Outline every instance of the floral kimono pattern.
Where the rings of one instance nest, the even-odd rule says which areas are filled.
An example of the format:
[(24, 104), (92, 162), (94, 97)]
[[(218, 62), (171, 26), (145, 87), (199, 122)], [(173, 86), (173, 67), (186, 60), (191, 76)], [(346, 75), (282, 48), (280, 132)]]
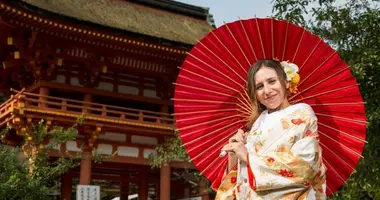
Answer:
[(248, 151), (247, 158), (247, 163), (240, 163), (227, 173), (225, 166), (221, 171), (212, 186), (217, 191), (216, 200), (223, 200), (268, 199), (325, 199), (326, 182), (325, 175), (325, 166), (323, 165), (317, 130), (317, 119), (312, 109), (309, 105), (301, 103), (286, 108), (269, 114), (265, 110), (259, 117), (248, 134), (246, 147)]

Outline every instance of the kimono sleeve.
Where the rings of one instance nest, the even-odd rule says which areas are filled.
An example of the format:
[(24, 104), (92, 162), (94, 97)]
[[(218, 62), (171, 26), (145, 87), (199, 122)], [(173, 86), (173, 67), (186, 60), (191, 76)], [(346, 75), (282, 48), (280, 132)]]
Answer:
[(247, 165), (248, 181), (251, 188), (256, 191), (263, 191), (283, 188), (287, 187), (294, 188), (305, 188), (313, 184), (313, 180), (317, 177), (322, 165), (322, 161), (317, 132), (317, 119), (313, 113), (306, 119), (296, 123), (294, 127), (289, 131), (300, 131), (300, 139), (297, 140), (291, 148), (268, 153), (261, 157), (254, 152), (249, 152), (247, 155)]

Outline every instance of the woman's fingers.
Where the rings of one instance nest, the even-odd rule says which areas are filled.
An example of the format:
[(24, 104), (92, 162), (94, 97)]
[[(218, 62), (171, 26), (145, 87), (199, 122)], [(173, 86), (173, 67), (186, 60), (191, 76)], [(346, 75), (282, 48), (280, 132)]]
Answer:
[(246, 143), (248, 134), (249, 133), (245, 132), (243, 133), (244, 143)]
[(244, 145), (240, 143), (236, 143), (236, 142), (234, 143), (227, 144), (222, 148), (222, 152), (223, 150), (226, 151), (233, 151), (241, 147), (241, 146), (245, 146)]
[(245, 144), (246, 143), (247, 133), (240, 129), (239, 129), (236, 135), (238, 138), (238, 142), (243, 142)]
[(236, 150), (236, 143), (229, 143), (231, 144), (227, 144), (220, 150), (224, 151), (228, 151), (229, 152), (234, 151), (235, 148)]
[(247, 133), (242, 130), (243, 129), (238, 129), (237, 133), (234, 136), (229, 139), (229, 143), (240, 142), (242, 142), (244, 145), (246, 142)]
[(237, 142), (243, 142), (244, 140), (244, 138), (242, 134), (238, 133), (236, 136), (237, 140)]
[(229, 152), (233, 152), (240, 160), (244, 161), (247, 150), (244, 144), (240, 143), (231, 143), (224, 146), (221, 150), (224, 151)]

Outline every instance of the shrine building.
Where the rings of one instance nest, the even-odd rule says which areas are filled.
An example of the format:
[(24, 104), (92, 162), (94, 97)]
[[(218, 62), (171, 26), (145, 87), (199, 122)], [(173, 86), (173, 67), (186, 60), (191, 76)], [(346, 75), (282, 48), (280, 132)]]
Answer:
[[(206, 189), (193, 192), (191, 184), (175, 175), (174, 171), (183, 169), (187, 163), (179, 161), (169, 163), (160, 169), (151, 169), (148, 158), (165, 137), (174, 137), (173, 101), (174, 85), (179, 71), (179, 67), (194, 44), (214, 28), (213, 18), (208, 9), (169, 0), (0, 0), (0, 98), (4, 99), (0, 107), (0, 129), (10, 126), (18, 127), (15, 134), (23, 135), (22, 128), (43, 119), (49, 124), (67, 127), (73, 125), (79, 116), (84, 115), (85, 120), (76, 140), (63, 144), (50, 153), (52, 159), (67, 152), (74, 153), (81, 151), (83, 155), (91, 157), (91, 150), (94, 146), (104, 155), (115, 155), (110, 159), (98, 164), (91, 159), (83, 159), (79, 168), (72, 170), (61, 177), (61, 198), (66, 200), (75, 199), (76, 185), (100, 185), (101, 192), (112, 194), (122, 200), (137, 198), (141, 200), (154, 199), (166, 200), (188, 198), (194, 196), (209, 199)], [(9, 137), (5, 143), (14, 144), (21, 142)]]

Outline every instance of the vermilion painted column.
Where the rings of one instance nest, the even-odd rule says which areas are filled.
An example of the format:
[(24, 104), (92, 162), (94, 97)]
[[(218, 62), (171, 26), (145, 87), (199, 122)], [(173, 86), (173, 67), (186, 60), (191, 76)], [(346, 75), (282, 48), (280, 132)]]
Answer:
[(68, 174), (63, 175), (62, 180), (61, 197), (61, 199), (66, 200), (71, 200), (72, 186), (72, 178), (73, 178), (71, 174), (70, 173), (66, 173)]
[[(45, 87), (40, 87), (39, 90), (39, 94), (41, 95), (48, 96), (49, 94), (49, 88)], [(40, 108), (46, 108), (46, 103), (42, 102), (40, 102), (39, 107)], [(39, 101), (47, 101), (47, 98), (45, 97), (39, 97)]]
[(199, 192), (202, 197), (202, 200), (209, 200), (210, 198), (209, 199), (208, 189), (208, 185), (206, 180), (201, 180), (200, 183), (200, 190)]
[[(92, 102), (92, 94), (84, 94), (84, 96), (83, 101), (86, 102)], [(89, 112), (88, 111), (88, 107), (89, 109), (90, 105), (85, 103), (83, 111), (85, 113)]]
[(165, 165), (161, 167), (160, 172), (160, 200), (170, 200), (170, 179), (171, 171), (170, 166), (166, 165)]
[[(161, 113), (163, 113), (168, 114), (169, 110), (168, 112), (168, 106), (166, 105), (162, 105), (161, 108)], [(170, 123), (172, 122), (162, 121), (160, 120), (161, 123)], [(160, 116), (166, 118), (169, 116), (165, 115)]]
[(120, 172), (120, 178), (122, 181), (120, 183), (120, 200), (128, 200), (129, 192), (129, 180), (130, 176), (128, 171), (126, 169), (124, 172), (124, 170)]
[(89, 185), (91, 181), (91, 173), (92, 157), (92, 153), (90, 148), (83, 148), (81, 164), (80, 169), (80, 178), (79, 183), (80, 181), (80, 185)]
[(139, 172), (139, 177), (140, 181), (139, 186), (139, 200), (147, 200), (148, 198), (148, 189), (149, 185), (148, 180), (148, 166), (141, 166), (141, 168)]
[(121, 182), (120, 185), (120, 200), (128, 200), (129, 192), (129, 182)]

